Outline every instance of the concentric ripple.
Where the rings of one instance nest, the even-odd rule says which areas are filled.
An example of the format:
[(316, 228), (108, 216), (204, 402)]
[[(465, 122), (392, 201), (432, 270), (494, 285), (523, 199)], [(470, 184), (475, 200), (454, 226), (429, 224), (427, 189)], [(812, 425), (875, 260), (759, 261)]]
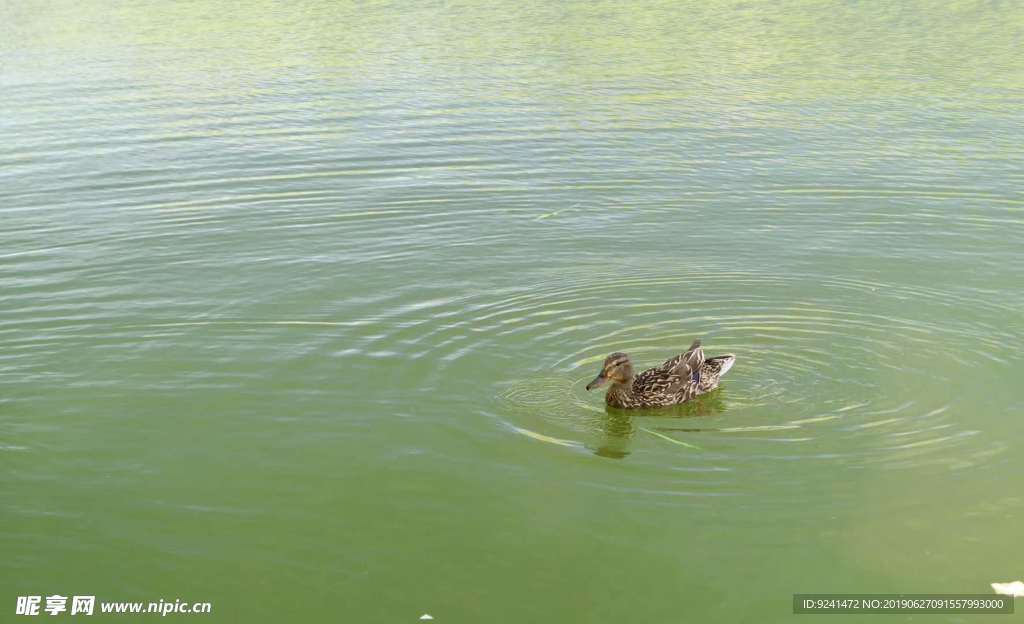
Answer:
[[(709, 460), (719, 467), (759, 460), (836, 462), (854, 468), (874, 464), (893, 469), (934, 465), (947, 468), (965, 468), (1001, 452), (1004, 446), (963, 414), (970, 407), (956, 389), (964, 375), (986, 368), (1005, 375), (1018, 356), (1008, 351), (1014, 333), (985, 318), (1000, 319), (1008, 313), (1009, 303), (966, 288), (955, 291), (905, 284), (900, 285), (809, 273), (729, 270), (723, 264), (677, 265), (636, 268), (625, 277), (602, 274), (596, 266), (539, 272), (528, 287), (509, 287), (433, 298), (397, 306), (370, 322), (389, 329), (370, 335), (356, 350), (361, 353), (406, 353), (394, 373), (399, 382), (457, 388), (459, 379), (480, 370), (493, 371), (493, 405), (485, 412), (499, 424), (561, 441), (572, 440), (598, 451), (612, 443), (627, 450), (617, 456), (641, 453), (651, 462), (692, 469)], [(703, 337), (708, 354), (734, 352), (739, 360), (719, 391), (681, 408), (640, 413), (625, 420), (605, 412), (600, 396), (583, 388), (610, 351), (627, 350), (640, 367), (654, 365), (682, 350), (696, 336)], [(417, 380), (426, 362), (429, 376)], [(667, 444), (666, 436), (684, 445)]]

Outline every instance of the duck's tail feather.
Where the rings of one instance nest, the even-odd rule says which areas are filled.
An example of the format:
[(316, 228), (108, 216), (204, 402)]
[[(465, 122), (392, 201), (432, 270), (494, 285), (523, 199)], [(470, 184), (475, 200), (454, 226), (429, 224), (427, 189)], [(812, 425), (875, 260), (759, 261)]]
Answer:
[(713, 374), (719, 377), (724, 376), (732, 367), (736, 360), (736, 356), (732, 354), (724, 354), (724, 355), (712, 357), (706, 360), (704, 365), (710, 368), (712, 373)]

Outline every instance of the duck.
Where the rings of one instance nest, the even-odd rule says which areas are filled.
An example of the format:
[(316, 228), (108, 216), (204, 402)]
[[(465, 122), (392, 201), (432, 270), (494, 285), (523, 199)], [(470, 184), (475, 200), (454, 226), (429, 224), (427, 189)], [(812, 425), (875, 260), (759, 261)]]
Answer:
[(611, 407), (625, 409), (663, 407), (681, 404), (718, 388), (721, 379), (733, 366), (736, 356), (732, 354), (726, 354), (706, 359), (701, 342), (698, 338), (687, 351), (666, 361), (660, 366), (635, 374), (630, 356), (620, 352), (613, 353), (605, 359), (600, 372), (585, 388), (589, 391), (611, 383), (605, 396), (605, 403)]

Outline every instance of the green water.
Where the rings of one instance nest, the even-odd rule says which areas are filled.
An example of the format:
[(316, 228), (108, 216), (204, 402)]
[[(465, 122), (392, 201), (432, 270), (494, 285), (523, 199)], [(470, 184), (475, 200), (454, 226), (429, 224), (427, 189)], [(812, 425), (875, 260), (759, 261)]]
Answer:
[[(17, 595), (95, 595), (98, 600), (209, 600), (214, 614), (181, 619), (228, 622), (411, 622), (428, 612), (439, 622), (770, 622), (790, 620), (793, 592), (991, 592), (989, 583), (1024, 578), (1021, 350), (1024, 300), (1024, 8), (1011, 2), (358, 3), (314, 2), (0, 2), (0, 620), (13, 619)], [(719, 392), (685, 408), (630, 416), (606, 413), (600, 395), (583, 390), (608, 352), (626, 350), (642, 368), (678, 353), (700, 335), (709, 356), (732, 351), (738, 359)], [(871, 622), (921, 619), (872, 616)]]

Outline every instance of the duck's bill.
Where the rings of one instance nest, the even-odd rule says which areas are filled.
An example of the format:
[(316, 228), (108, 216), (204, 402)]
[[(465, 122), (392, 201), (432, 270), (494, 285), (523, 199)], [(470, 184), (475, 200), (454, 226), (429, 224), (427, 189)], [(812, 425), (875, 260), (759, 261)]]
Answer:
[(604, 374), (599, 374), (594, 380), (587, 384), (586, 388), (588, 391), (599, 387), (605, 384), (608, 378), (603, 375)]

